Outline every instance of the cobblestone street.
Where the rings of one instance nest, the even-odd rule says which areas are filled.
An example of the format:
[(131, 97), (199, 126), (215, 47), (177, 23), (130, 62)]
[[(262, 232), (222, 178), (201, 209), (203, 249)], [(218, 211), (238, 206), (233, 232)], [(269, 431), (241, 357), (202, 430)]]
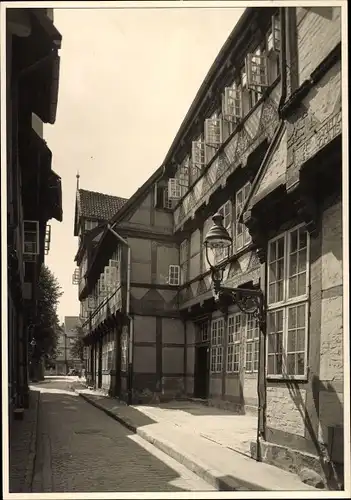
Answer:
[(76, 395), (70, 388), (70, 379), (58, 378), (46, 378), (44, 382), (36, 385), (36, 389), (41, 391), (40, 396), (36, 462), (32, 489), (32, 493), (49, 492), (113, 492), (136, 491), (209, 491), (215, 489), (139, 436), (135, 435), (105, 414)]

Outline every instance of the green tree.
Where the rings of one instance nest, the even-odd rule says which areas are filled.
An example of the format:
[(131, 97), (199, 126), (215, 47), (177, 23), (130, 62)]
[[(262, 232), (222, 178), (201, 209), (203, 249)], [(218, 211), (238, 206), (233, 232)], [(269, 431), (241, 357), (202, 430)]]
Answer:
[(40, 361), (44, 359), (47, 363), (55, 359), (59, 333), (61, 328), (57, 313), (57, 309), (59, 300), (63, 293), (62, 289), (57, 279), (52, 272), (46, 265), (42, 265), (39, 277), (37, 301), (37, 314), (34, 325), (34, 333), (35, 345), (32, 354), (33, 360)]

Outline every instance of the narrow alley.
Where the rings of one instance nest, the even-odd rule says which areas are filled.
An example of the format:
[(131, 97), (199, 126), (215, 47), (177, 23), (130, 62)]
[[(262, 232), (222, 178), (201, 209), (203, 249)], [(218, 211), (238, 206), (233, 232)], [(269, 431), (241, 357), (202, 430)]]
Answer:
[(133, 434), (120, 424), (81, 398), (70, 387), (73, 381), (65, 377), (51, 377), (34, 386), (40, 393), (37, 441), (37, 451), (32, 489), (32, 493), (67, 492), (116, 492), (139, 491), (209, 491), (215, 489), (183, 466), (138, 436)]

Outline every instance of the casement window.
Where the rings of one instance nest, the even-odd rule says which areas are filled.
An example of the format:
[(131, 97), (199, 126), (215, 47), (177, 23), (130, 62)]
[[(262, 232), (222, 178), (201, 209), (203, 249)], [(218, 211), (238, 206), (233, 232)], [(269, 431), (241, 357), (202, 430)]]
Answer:
[(105, 281), (105, 277), (104, 273), (101, 273), (99, 283), (99, 293), (100, 297), (105, 297), (107, 292), (106, 284)]
[(80, 268), (76, 268), (73, 273), (72, 278), (72, 284), (74, 285), (78, 285), (80, 281)]
[(51, 225), (49, 224), (47, 224), (45, 230), (44, 250), (44, 254), (47, 256), (50, 250), (51, 238)]
[(304, 226), (300, 225), (286, 232), (271, 240), (268, 245), (267, 311), (267, 377), (285, 378), (305, 379), (307, 375), (308, 314), (309, 286), (309, 234)]
[(249, 373), (258, 371), (259, 349), (259, 327), (258, 320), (251, 314), (246, 314), (246, 343), (245, 366), (245, 371)]
[(188, 280), (188, 273), (189, 251), (189, 242), (186, 238), (180, 245), (180, 284), (185, 284)]
[(168, 187), (164, 187), (162, 190), (163, 199), (162, 208), (166, 209), (167, 210), (171, 210), (174, 208), (175, 204), (175, 200), (169, 198), (169, 196)]
[(216, 111), (210, 118), (205, 119), (205, 141), (206, 145), (212, 148), (219, 148), (222, 143), (222, 119)]
[(242, 321), (242, 313), (237, 313), (232, 315), (228, 316), (227, 331), (228, 335), (227, 358), (227, 373), (238, 373), (240, 368), (240, 347), (241, 343)]
[(187, 192), (189, 188), (190, 166), (190, 160), (188, 155), (183, 161), (179, 168), (176, 176), (178, 179), (181, 192), (181, 197), (183, 197)]
[(279, 14), (276, 14), (272, 16), (272, 24), (267, 34), (267, 50), (268, 52), (275, 51), (273, 52), (278, 52), (280, 51), (281, 43), (281, 36), (280, 21)]
[(192, 153), (191, 158), (192, 178), (194, 183), (194, 177), (197, 178), (200, 176), (202, 170), (206, 165), (206, 160), (205, 143), (202, 135), (196, 140), (192, 142)]
[[(114, 261), (120, 262), (121, 260), (121, 247), (119, 244), (116, 249), (112, 255), (111, 258), (111, 262)], [(110, 265), (112, 265), (111, 263)]]
[(243, 224), (239, 222), (239, 218), (243, 208), (244, 204), (248, 197), (252, 185), (248, 182), (236, 193), (235, 200), (236, 223), (235, 224), (235, 248), (237, 252), (251, 242), (251, 237), (249, 233), (248, 228)]
[(205, 321), (198, 322), (196, 326), (197, 326), (196, 335), (196, 341), (199, 343), (208, 342), (209, 340), (209, 324), (208, 320), (203, 320)]
[(212, 320), (211, 329), (211, 373), (221, 373), (223, 366), (223, 343), (224, 325), (224, 321), (222, 317), (218, 319)]
[(268, 64), (267, 55), (261, 52), (261, 47), (258, 47), (254, 52), (247, 55), (246, 62), (247, 80), (247, 84), (248, 88), (260, 93), (262, 93), (263, 89), (269, 86), (268, 75)]
[[(231, 237), (232, 235), (232, 201), (227, 201), (218, 211), (223, 217), (223, 225), (228, 232)], [(219, 264), (222, 261), (228, 258), (231, 252), (231, 247), (225, 249), (221, 248), (215, 249), (215, 264)]]
[(118, 268), (115, 266), (108, 265), (110, 266), (105, 266), (104, 271), (104, 280), (106, 288), (106, 293), (110, 293), (115, 290), (117, 284), (118, 274)]
[(225, 88), (224, 92), (223, 107), (223, 118), (228, 121), (236, 124), (241, 120), (243, 115), (242, 102), (242, 91), (241, 86), (237, 85), (234, 81), (232, 85), (233, 86)]
[(170, 178), (168, 181), (168, 200), (179, 200), (182, 196), (181, 188), (180, 183), (178, 178)]
[(179, 286), (180, 282), (180, 266), (178, 265), (170, 265), (169, 267), (168, 284), (174, 286)]
[(24, 261), (28, 262), (35, 261), (37, 256), (39, 253), (39, 222), (35, 221), (23, 220), (23, 257)]

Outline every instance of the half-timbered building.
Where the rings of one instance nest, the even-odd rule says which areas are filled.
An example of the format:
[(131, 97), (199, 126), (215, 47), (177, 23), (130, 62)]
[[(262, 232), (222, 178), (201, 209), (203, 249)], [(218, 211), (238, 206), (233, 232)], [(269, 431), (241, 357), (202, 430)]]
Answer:
[[(246, 9), (207, 74), (160, 168), (128, 201), (106, 227), (88, 271), (84, 296), (95, 298), (95, 308), (85, 325), (87, 342), (92, 346), (90, 370), (98, 387), (113, 387), (112, 393), (131, 402), (177, 397), (201, 398), (210, 404), (258, 414), (257, 439), (252, 445), (252, 453), (273, 463), (283, 454), (287, 458), (284, 466), (299, 470), (308, 462), (331, 483), (339, 481), (343, 462), (342, 245), (341, 174), (341, 16), (339, 7), (301, 8), (255, 8)], [(223, 215), (223, 223), (233, 241), (230, 248), (216, 251), (216, 264), (224, 268), (223, 283), (226, 287), (259, 287), (265, 296), (265, 321), (260, 325), (253, 315), (243, 313), (235, 302), (218, 303), (213, 296), (211, 275), (203, 244), (215, 213)], [(111, 349), (111, 364), (102, 360)]]

